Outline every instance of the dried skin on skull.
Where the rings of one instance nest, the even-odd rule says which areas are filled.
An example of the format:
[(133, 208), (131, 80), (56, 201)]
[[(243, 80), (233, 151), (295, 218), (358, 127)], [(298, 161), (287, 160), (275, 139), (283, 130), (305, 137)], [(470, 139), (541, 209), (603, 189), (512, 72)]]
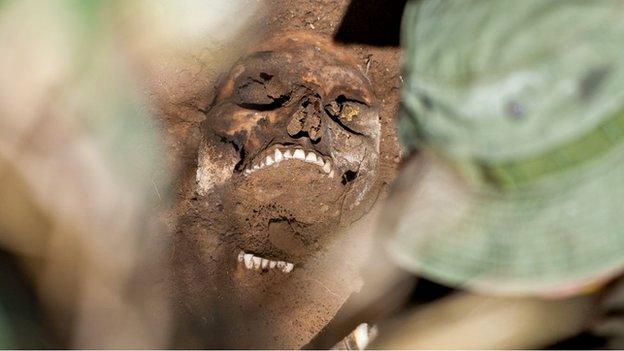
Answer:
[[(379, 147), (379, 129), (378, 106), (370, 84), (350, 56), (320, 39), (303, 35), (289, 37), (276, 39), (263, 44), (253, 53), (239, 62), (224, 81), (214, 105), (209, 112), (204, 131), (207, 135), (214, 134), (227, 143), (222, 147), (235, 147), (238, 153), (235, 170), (230, 181), (232, 200), (239, 207), (245, 207), (253, 218), (253, 210), (274, 202), (289, 213), (290, 219), (308, 224), (322, 223), (333, 220), (356, 208), (366, 197), (376, 179)], [(273, 165), (276, 157), (266, 153), (272, 148), (279, 148), (278, 158), (282, 152), (294, 153), (298, 149), (331, 165), (333, 179), (323, 178), (323, 173), (304, 163), (293, 163), (286, 169), (286, 162)], [(283, 196), (266, 195), (272, 190)], [(296, 183), (295, 189), (288, 190), (290, 183)], [(265, 168), (268, 164), (276, 170)], [(319, 211), (328, 207), (333, 210)], [(348, 196), (352, 201), (343, 201)], [(266, 172), (253, 172), (260, 169)]]

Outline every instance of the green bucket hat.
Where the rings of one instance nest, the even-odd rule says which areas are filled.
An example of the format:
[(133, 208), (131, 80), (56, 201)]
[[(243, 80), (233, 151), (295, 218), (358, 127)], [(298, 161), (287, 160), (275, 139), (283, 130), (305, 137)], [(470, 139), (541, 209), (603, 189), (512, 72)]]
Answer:
[(624, 1), (492, 0), (430, 1), (408, 4), (403, 21), (403, 36), (405, 85), (403, 90), (404, 112), (399, 124), (399, 134), (408, 150), (419, 150), (402, 172), (387, 211), (383, 231), (390, 234), (389, 251), (401, 265), (413, 271), (448, 284), (493, 292), (520, 294), (577, 291), (582, 286), (620, 272), (624, 267), (624, 88)]

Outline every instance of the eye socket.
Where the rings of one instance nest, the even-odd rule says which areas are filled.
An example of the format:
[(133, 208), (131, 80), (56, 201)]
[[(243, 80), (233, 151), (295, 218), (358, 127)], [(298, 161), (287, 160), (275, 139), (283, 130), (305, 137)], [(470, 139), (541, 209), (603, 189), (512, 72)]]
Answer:
[(360, 113), (360, 109), (358, 105), (350, 103), (345, 103), (343, 105), (341, 113), (339, 115), (340, 120), (346, 123), (350, 123), (354, 121), (355, 119), (359, 117)]
[(363, 114), (368, 107), (365, 103), (356, 99), (349, 98), (344, 95), (339, 95), (335, 100), (325, 105), (325, 112), (335, 121), (345, 129), (352, 133), (361, 135), (365, 134), (366, 128), (365, 122)]
[(262, 111), (274, 110), (283, 106), (290, 100), (290, 93), (282, 93), (283, 87), (273, 79), (273, 75), (261, 71), (257, 76), (253, 76), (247, 75), (241, 78), (237, 79), (235, 93), (235, 100), (236, 104), (244, 108)]

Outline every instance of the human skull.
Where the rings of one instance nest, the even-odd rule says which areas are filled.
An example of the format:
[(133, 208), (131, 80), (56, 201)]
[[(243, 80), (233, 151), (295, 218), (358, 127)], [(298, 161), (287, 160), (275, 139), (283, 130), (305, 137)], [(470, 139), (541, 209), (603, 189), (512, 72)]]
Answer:
[[(225, 201), (229, 214), (242, 230), (252, 236), (257, 229), (265, 230), (273, 223), (285, 221), (296, 228), (292, 232), (306, 236), (298, 241), (277, 239), (270, 243), (259, 243), (256, 237), (240, 245), (242, 249), (268, 254), (291, 257), (294, 246), (306, 252), (310, 242), (318, 243), (320, 238), (303, 229), (325, 228), (348, 223), (367, 211), (377, 174), (380, 136), (379, 106), (369, 82), (350, 56), (328, 42), (310, 35), (296, 33), (268, 41), (235, 65), (223, 83), (205, 122), (204, 132), (219, 145), (212, 145), (212, 149), (231, 148), (224, 162), (230, 166), (218, 168), (228, 170), (220, 182), (227, 188)], [(207, 164), (212, 152), (202, 152), (198, 164)], [(207, 185), (198, 172), (200, 189), (209, 188), (213, 184)], [(289, 241), (292, 245), (276, 245), (275, 241)]]

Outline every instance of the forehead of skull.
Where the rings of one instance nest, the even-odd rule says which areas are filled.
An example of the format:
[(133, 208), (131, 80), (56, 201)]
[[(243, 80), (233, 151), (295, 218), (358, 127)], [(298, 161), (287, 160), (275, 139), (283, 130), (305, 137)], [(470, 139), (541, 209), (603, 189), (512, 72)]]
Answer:
[(327, 39), (313, 34), (298, 32), (292, 32), (266, 39), (253, 47), (249, 54), (236, 64), (222, 85), (218, 96), (218, 100), (226, 99), (232, 95), (235, 90), (237, 81), (241, 81), (248, 77), (252, 79), (271, 79), (275, 78), (287, 89), (292, 86), (301, 85), (310, 87), (326, 96), (346, 92), (354, 98), (370, 105), (374, 104), (374, 95), (372, 87), (351, 53)]

